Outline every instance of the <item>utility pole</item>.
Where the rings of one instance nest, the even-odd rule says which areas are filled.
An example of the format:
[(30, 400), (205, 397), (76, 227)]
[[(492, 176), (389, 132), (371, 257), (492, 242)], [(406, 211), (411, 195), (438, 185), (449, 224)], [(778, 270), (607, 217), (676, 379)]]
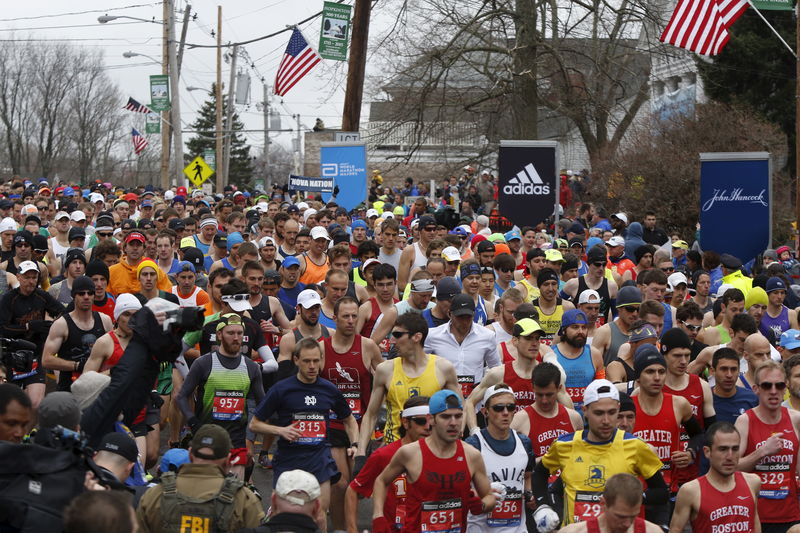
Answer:
[(175, 37), (175, 18), (173, 0), (166, 0), (165, 3), (169, 5), (169, 21), (168, 25), (169, 55), (169, 70), (171, 93), (171, 106), (173, 122), (172, 126), (173, 134), (173, 139), (174, 161), (173, 172), (177, 183), (185, 184), (186, 180), (182, 173), (183, 163), (183, 150), (182, 135), (180, 119), (180, 110), (179, 77), (177, 59), (177, 43)]
[(300, 114), (293, 115), (296, 120), (297, 132), (296, 143), (297, 147), (296, 156), (296, 164), (295, 173), (298, 175), (303, 175), (304, 170), (303, 170), (302, 147), (301, 143), (302, 141), (301, 129), (300, 118)]
[(184, 13), (181, 32), (180, 44), (179, 44), (177, 61), (179, 76), (181, 69), (186, 38), (188, 30), (188, 26), (189, 20), (191, 16), (191, 5), (187, 3)]
[(224, 153), (224, 181), (226, 185), (229, 184), (229, 176), (230, 158), (232, 149), (233, 131), (233, 120), (235, 97), (236, 67), (238, 52), (238, 45), (234, 45), (230, 65), (230, 74), (228, 90), (228, 99), (226, 113), (226, 119)]
[(353, 23), (347, 79), (346, 92), (343, 113), (342, 130), (347, 131), (359, 131), (359, 126), (365, 75), (366, 57), (371, 4), (371, 0), (355, 0)]
[(269, 154), (269, 102), (268, 85), (264, 82), (262, 82), (263, 88), (263, 104), (264, 126), (264, 149), (265, 171), (265, 179), (264, 183), (266, 192), (271, 190)]
[[(161, 111), (161, 149), (160, 178), (161, 188), (165, 190), (170, 187), (169, 178), (170, 137), (170, 126), (171, 122), (170, 118), (171, 110)], [(162, 10), (163, 26), (162, 61), (162, 75), (168, 75), (168, 65), (169, 61), (168, 48), (169, 3), (164, 1)]]
[(215, 192), (219, 194), (223, 194), (224, 184), (222, 171), (223, 157), (222, 128), (222, 78), (221, 73), (222, 53), (221, 49), (222, 23), (222, 7), (218, 5), (217, 49), (216, 47), (217, 59), (217, 63), (215, 95), (216, 103), (215, 109), (216, 133), (216, 157), (215, 155), (216, 188)]

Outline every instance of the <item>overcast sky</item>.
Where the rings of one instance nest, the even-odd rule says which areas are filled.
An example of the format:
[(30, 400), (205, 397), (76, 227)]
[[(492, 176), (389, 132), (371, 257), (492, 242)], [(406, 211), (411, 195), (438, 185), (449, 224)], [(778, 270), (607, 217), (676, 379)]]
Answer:
[[(97, 17), (106, 14), (162, 20), (162, 7), (160, 3), (147, 4), (133, 0), (81, 0), (70, 2), (59, 0), (32, 0), (28, 2), (4, 1), (0, 29), (0, 38), (70, 39), (59, 44), (90, 47), (104, 51), (109, 75), (118, 83), (125, 100), (131, 96), (143, 103), (149, 103), (149, 74), (161, 74), (161, 66), (143, 57), (125, 58), (121, 55), (127, 51), (148, 55), (161, 61), (161, 25), (121, 19), (104, 24), (97, 23)], [(190, 3), (197, 18), (189, 23), (187, 43), (216, 44), (210, 32), (217, 29), (217, 5), (223, 6), (223, 42), (236, 42), (248, 40), (272, 33), (313, 15), (322, 9), (323, 0), (295, 0), (223, 1), (195, 0)], [(299, 113), (303, 124), (310, 128), (317, 117), (323, 119), (328, 127), (340, 127), (345, 88), (346, 63), (324, 60), (283, 98), (272, 96), (271, 102), (282, 114), (282, 128), (293, 127), (292, 113)], [(247, 68), (251, 78), (251, 97), (249, 106), (237, 106), (237, 110), (247, 129), (263, 130), (263, 116), (255, 104), (263, 100), (262, 75), (270, 88), (290, 35), (286, 33), (244, 46), (255, 66)], [(187, 87), (210, 88), (215, 79), (216, 57), (214, 49), (186, 48), (184, 55), (181, 77), (181, 114), (184, 128), (194, 120), (198, 109), (207, 96), (201, 91), (186, 91)], [(300, 26), (304, 35), (316, 50), (319, 39), (320, 17)], [(248, 141), (258, 154), (263, 147), (263, 131), (246, 133)], [(270, 137), (288, 147), (292, 133)], [(223, 62), (223, 81), (227, 86), (230, 66)], [(182, 11), (186, 5), (185, 0), (176, 0), (176, 6)], [(374, 15), (372, 31), (378, 23), (378, 13)], [(237, 66), (245, 67), (241, 57)], [(366, 106), (362, 115), (362, 123), (366, 117)], [(180, 36), (180, 23), (175, 32)]]

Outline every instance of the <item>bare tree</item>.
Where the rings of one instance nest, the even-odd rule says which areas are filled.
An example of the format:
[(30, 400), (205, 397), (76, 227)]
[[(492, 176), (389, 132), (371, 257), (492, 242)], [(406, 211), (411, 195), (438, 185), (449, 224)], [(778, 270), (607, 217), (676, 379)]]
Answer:
[(398, 25), (378, 43), (383, 61), (383, 74), (372, 82), (375, 93), (385, 93), (376, 110), (385, 126), (378, 136), (396, 131), (399, 124), (413, 124), (413, 128), (406, 127), (410, 152), (428, 142), (442, 122), (473, 122), (488, 141), (484, 151), (493, 151), (499, 138), (537, 139), (551, 134), (556, 121), (566, 122), (578, 132), (593, 164), (613, 155), (648, 95), (649, 52), (638, 47), (640, 35), (656, 17), (645, 0), (619, 0), (612, 2), (594, 0), (421, 0), (415, 3), (403, 2), (400, 14), (406, 24)]

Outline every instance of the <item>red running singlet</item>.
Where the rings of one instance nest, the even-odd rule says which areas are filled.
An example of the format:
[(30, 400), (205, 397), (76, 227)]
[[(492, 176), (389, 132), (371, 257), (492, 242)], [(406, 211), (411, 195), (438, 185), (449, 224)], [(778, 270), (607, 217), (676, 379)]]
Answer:
[[(598, 517), (590, 517), (585, 520), (587, 528), (587, 533), (602, 533), (599, 526)], [(646, 533), (646, 526), (645, 521), (642, 517), (637, 517), (633, 524), (633, 533)], [(693, 530), (699, 532), (708, 530)]]
[(471, 491), (471, 477), (462, 441), (456, 441), (456, 452), (452, 457), (444, 459), (438, 457), (430, 450), (425, 439), (418, 440), (422, 458), (421, 473), (416, 481), (407, 485), (406, 507), (407, 519), (402, 530), (403, 533), (435, 532), (440, 533), (461, 533), (465, 531), (467, 514), (466, 501)]
[(641, 409), (638, 396), (633, 397), (636, 409), (636, 421), (633, 434), (653, 446), (657, 455), (663, 464), (661, 471), (667, 484), (673, 493), (677, 490), (673, 476), (671, 457), (673, 452), (681, 451), (680, 434), (680, 426), (677, 422), (674, 412), (672, 395), (668, 393), (663, 393), (662, 405), (660, 411), (654, 415), (649, 415)]
[(108, 332), (114, 344), (114, 348), (110, 357), (101, 365), (100, 372), (103, 372), (115, 366), (123, 355), (124, 351), (113, 329)]
[(531, 440), (534, 453), (537, 457), (543, 457), (553, 442), (559, 437), (574, 431), (572, 423), (570, 419), (568, 410), (562, 404), (557, 404), (558, 408), (557, 413), (554, 417), (550, 418), (545, 417), (538, 413), (532, 405), (525, 408), (529, 418), (529, 430), (528, 435)]
[(781, 406), (781, 420), (775, 424), (768, 424), (761, 421), (753, 409), (746, 411), (749, 423), (747, 446), (742, 455), (748, 455), (763, 444), (770, 436), (779, 432), (783, 433), (781, 450), (763, 458), (755, 465), (755, 471), (761, 478), (762, 484), (759, 492), (758, 509), (760, 521), (764, 523), (780, 523), (800, 520), (800, 504), (798, 504), (797, 488), (795, 477), (798, 455), (798, 439), (787, 408)]
[(513, 362), (509, 362), (504, 364), (504, 383), (508, 384), (514, 392), (516, 407), (516, 411), (519, 411), (533, 403), (534, 399), (534, 393), (531, 378), (521, 378), (513, 367)]
[[(325, 351), (325, 365), (323, 369), (322, 376), (336, 385), (347, 401), (354, 417), (359, 420), (365, 411), (371, 395), (371, 375), (369, 371), (364, 365), (362, 355), (362, 339), (361, 335), (355, 335), (352, 346), (344, 353), (339, 353), (332, 347), (332, 337), (323, 339)], [(344, 430), (343, 422), (336, 420), (332, 412), (329, 424), (329, 428)]]
[[(693, 374), (689, 374), (689, 383), (683, 390), (676, 390), (672, 389), (665, 384), (663, 387), (663, 391), (670, 394), (684, 397), (690, 403), (693, 414), (702, 428), (705, 429), (704, 424), (704, 396), (700, 376)], [(673, 475), (678, 487), (689, 481), (699, 478), (699, 461), (695, 461), (694, 463), (684, 468), (676, 469)], [(684, 427), (681, 427), (680, 438), (682, 451), (688, 450), (689, 436)]]
[(707, 476), (702, 476), (698, 478), (700, 490), (700, 505), (697, 516), (691, 523), (692, 531), (701, 532), (753, 531), (755, 520), (755, 505), (750, 488), (741, 472), (734, 472), (735, 484), (733, 489), (727, 492), (722, 492), (717, 489), (708, 481)]
[(500, 343), (502, 355), (502, 362), (503, 364), (511, 362), (515, 360), (508, 349), (506, 340)]

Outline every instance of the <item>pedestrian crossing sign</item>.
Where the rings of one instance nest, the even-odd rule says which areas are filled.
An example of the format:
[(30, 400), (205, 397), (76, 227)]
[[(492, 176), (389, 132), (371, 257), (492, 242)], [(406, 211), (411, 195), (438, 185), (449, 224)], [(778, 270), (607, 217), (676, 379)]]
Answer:
[(206, 181), (214, 172), (205, 161), (202, 156), (198, 156), (182, 170), (187, 177), (195, 186), (200, 187), (202, 183)]

